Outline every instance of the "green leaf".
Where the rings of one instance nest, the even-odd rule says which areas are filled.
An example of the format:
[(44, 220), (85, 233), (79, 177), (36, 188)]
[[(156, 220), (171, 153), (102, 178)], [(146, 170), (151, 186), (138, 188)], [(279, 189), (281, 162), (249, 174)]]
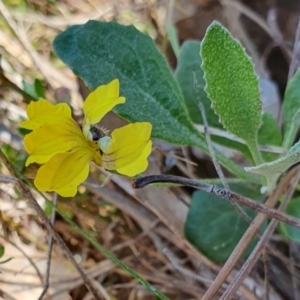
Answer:
[(28, 94), (36, 101), (41, 98), (45, 98), (45, 90), (40, 80), (36, 79), (35, 80), (33, 84), (27, 83), (27, 82), (23, 80), (22, 82), (24, 91)]
[(298, 70), (291, 80), (288, 82), (285, 93), (284, 98), (283, 104), (284, 126), (284, 140), (283, 145), (286, 149), (290, 148), (293, 143), (297, 133), (300, 123), (300, 68)]
[(17, 129), (20, 135), (23, 136), (23, 137), (33, 131), (28, 129), (27, 129), (20, 127)]
[(23, 151), (18, 151), (13, 148), (12, 147), (11, 145), (7, 144), (3, 144), (0, 148), (5, 154), (13, 165), (17, 168), (21, 168), (20, 169), (24, 167), (25, 161), (27, 158), (27, 154)]
[[(282, 136), (281, 131), (275, 118), (271, 113), (267, 112), (263, 112), (262, 117), (262, 123), (260, 128), (258, 132), (258, 141), (259, 145), (263, 145), (280, 146), (282, 142)], [(262, 152), (262, 156), (264, 160), (265, 161), (269, 162), (273, 161), (278, 158), (278, 154), (273, 153), (269, 152)]]
[[(192, 40), (188, 40), (181, 46), (176, 70), (175, 72), (175, 76), (179, 85), (181, 89), (186, 106), (188, 110), (189, 115), (194, 123), (203, 124), (201, 114), (199, 108), (199, 104), (197, 98), (199, 98), (205, 109), (208, 124), (213, 127), (223, 128), (222, 124), (218, 122), (219, 117), (215, 114), (211, 107), (211, 102), (204, 90), (205, 87), (204, 74), (201, 68), (202, 60), (200, 55), (199, 55), (201, 43), (198, 41)], [(197, 82), (197, 92), (195, 89), (195, 85), (194, 74)]]
[(214, 110), (219, 117), (221, 122), (228, 131), (245, 140), (254, 159), (257, 164), (261, 162), (261, 158), (257, 148), (257, 133), (261, 124), (261, 112), (262, 106), (260, 98), (259, 81), (254, 69), (253, 63), (247, 55), (239, 42), (235, 40), (225, 28), (217, 22), (213, 22), (208, 29), (202, 42), (201, 50), (202, 66), (205, 75), (206, 87), (206, 91), (212, 103)]
[(245, 167), (245, 171), (249, 172), (262, 175), (266, 177), (267, 178), (268, 186), (268, 190), (271, 191), (275, 188), (276, 183), (281, 174), (283, 173), (289, 168), (299, 162), (300, 162), (300, 141), (298, 141), (287, 153), (286, 155), (274, 161), (266, 163), (253, 167)]
[[(181, 92), (175, 79), (164, 57), (160, 54), (153, 41), (150, 37), (140, 32), (132, 26), (124, 26), (119, 24), (94, 21), (90, 21), (83, 25), (72, 26), (57, 36), (52, 44), (56, 53), (92, 90), (102, 84), (106, 84), (115, 78), (120, 79), (121, 95), (126, 96), (126, 104), (118, 105), (115, 112), (125, 119), (131, 122), (148, 121), (153, 125), (152, 137), (176, 144), (183, 145), (192, 145), (198, 147), (207, 153), (208, 151), (204, 137), (195, 129), (188, 116), (183, 101)], [(256, 180), (251, 177), (247, 177), (243, 170), (220, 153), (216, 153), (217, 159), (231, 172), (242, 178), (247, 178), (251, 181)]]
[(53, 210), (51, 204), (50, 206), (48, 202), (47, 201), (44, 209), (44, 213), (49, 217), (52, 213)]
[(140, 32), (132, 26), (125, 26), (114, 23), (110, 23), (94, 21), (90, 21), (85, 24), (72, 26), (57, 36), (53, 43), (55, 52), (72, 70), (75, 74), (82, 78), (89, 88), (93, 90), (101, 84), (106, 84), (115, 78), (120, 79), (121, 95), (126, 96), (126, 105), (119, 105), (115, 110), (121, 117), (132, 122), (147, 121), (153, 124), (153, 137), (173, 143), (184, 145), (202, 144), (205, 149), (204, 140), (193, 127), (187, 115), (182, 99), (181, 93), (165, 60), (158, 50), (150, 37)]
[(7, 263), (13, 259), (14, 258), (9, 258), (5, 260), (0, 262), (0, 265), (3, 264)]
[[(215, 113), (211, 107), (211, 102), (205, 91), (205, 87), (204, 74), (201, 68), (202, 60), (199, 54), (201, 43), (195, 40), (188, 40), (181, 46), (175, 75), (182, 92), (185, 103), (190, 117), (195, 124), (203, 124), (203, 122), (199, 107), (198, 98), (204, 106), (208, 125), (215, 128), (224, 129), (223, 125), (219, 122), (219, 118)], [(241, 152), (251, 161), (252, 159), (251, 155), (246, 145), (240, 143), (223, 137), (211, 135), (212, 140), (217, 143), (230, 148), (235, 149)], [(197, 91), (196, 93), (194, 78), (195, 76), (197, 83)]]
[[(208, 193), (201, 191), (196, 191), (193, 196), (190, 208), (185, 225), (185, 236), (198, 250), (212, 260), (218, 262), (222, 262), (226, 261), (250, 224), (242, 218), (233, 207), (230, 202)], [(262, 200), (263, 198), (259, 192), (244, 186), (235, 184), (230, 185), (230, 187), (233, 191), (256, 200)], [(253, 218), (256, 214), (253, 210), (243, 207), (244, 211)], [(250, 245), (244, 254), (245, 257), (253, 248), (257, 240), (256, 238)]]
[(1, 243), (0, 245), (0, 258), (4, 255), (5, 249), (5, 248)]
[[(280, 230), (283, 234), (286, 237), (291, 240), (298, 242), (300, 242), (300, 229), (286, 224), (287, 223), (281, 222), (280, 221), (279, 226)], [(300, 219), (300, 197), (296, 198), (291, 199), (285, 211), (285, 213), (292, 216)]]
[[(184, 42), (181, 47), (176, 70), (175, 75), (181, 89), (189, 115), (193, 122), (199, 124), (203, 124), (201, 114), (198, 105), (197, 96), (194, 85), (194, 75), (197, 81), (198, 96), (205, 109), (207, 120), (209, 126), (225, 130), (223, 126), (219, 121), (217, 116), (211, 107), (211, 102), (205, 91), (205, 87), (204, 74), (201, 68), (202, 60), (199, 54), (201, 43), (195, 40), (189, 40)], [(262, 117), (262, 123), (258, 133), (258, 139), (259, 145), (269, 145), (280, 146), (282, 142), (282, 137), (280, 129), (275, 118), (269, 112), (263, 112)], [(210, 135), (213, 141), (227, 147), (235, 149), (241, 152), (251, 161), (253, 161), (251, 155), (246, 145), (236, 142), (224, 137)], [(270, 161), (275, 160), (278, 156), (278, 154), (263, 152), (261, 153), (265, 161)]]

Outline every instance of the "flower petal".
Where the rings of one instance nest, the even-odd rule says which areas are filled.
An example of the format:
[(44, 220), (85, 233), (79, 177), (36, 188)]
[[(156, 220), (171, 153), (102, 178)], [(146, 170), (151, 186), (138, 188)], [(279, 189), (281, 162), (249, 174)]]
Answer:
[(152, 144), (150, 140), (152, 125), (147, 122), (137, 123), (129, 124), (113, 131), (112, 134), (112, 140), (110, 146), (103, 152), (101, 164), (105, 169), (112, 170), (116, 170), (124, 175), (133, 176), (142, 172), (146, 169), (148, 164), (147, 159), (151, 152), (151, 148)]
[(55, 154), (69, 151), (74, 148), (83, 147), (88, 146), (88, 142), (85, 139), (79, 127), (74, 120), (68, 118), (66, 122), (62, 122), (55, 124), (46, 124), (34, 130), (28, 134), (24, 138), (24, 145), (27, 152), (30, 156), (28, 158), (26, 162), (26, 166), (34, 162), (42, 164), (50, 160)]
[(37, 175), (34, 182), (38, 190), (43, 191), (53, 191), (59, 194), (64, 197), (68, 197), (76, 195), (78, 185), (85, 181), (88, 175), (89, 171), (89, 163), (92, 158), (91, 153), (87, 152), (82, 148), (79, 148), (74, 151), (63, 153), (58, 154), (53, 157), (45, 164), (38, 169)]
[(29, 119), (22, 122), (20, 126), (27, 129), (32, 130), (41, 126), (46, 123), (53, 124), (62, 121), (66, 119), (71, 119), (71, 109), (66, 103), (62, 103), (54, 105), (50, 102), (48, 100), (42, 99), (43, 100), (33, 101), (27, 106), (27, 115)]
[(117, 168), (116, 171), (121, 174), (126, 175), (130, 177), (132, 177), (143, 172), (147, 169), (148, 165), (148, 157), (151, 153), (152, 149), (152, 142), (150, 141), (149, 140), (146, 146), (140, 156), (134, 161), (132, 163), (121, 168)]
[(98, 123), (104, 116), (106, 114), (114, 108), (118, 104), (126, 102), (124, 97), (119, 97), (119, 80), (115, 79), (108, 84), (99, 86), (98, 88), (89, 94), (84, 103), (83, 108), (85, 116), (85, 123), (93, 125)]

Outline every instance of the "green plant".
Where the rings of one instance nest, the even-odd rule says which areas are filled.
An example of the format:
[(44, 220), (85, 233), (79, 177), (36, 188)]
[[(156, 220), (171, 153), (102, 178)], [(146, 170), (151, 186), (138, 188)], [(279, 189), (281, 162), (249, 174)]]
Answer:
[[(202, 42), (196, 41), (187, 41), (175, 52), (178, 56), (178, 66), (174, 74), (150, 37), (140, 32), (132, 26), (125, 26), (111, 22), (90, 21), (85, 24), (72, 26), (57, 36), (53, 43), (55, 53), (92, 90), (117, 78), (120, 82), (120, 94), (126, 98), (126, 104), (115, 107), (114, 112), (130, 122), (148, 122), (152, 124), (152, 138), (178, 145), (196, 147), (211, 155), (204, 134), (198, 131), (194, 124), (217, 129), (225, 135), (211, 134), (213, 142), (232, 148), (243, 154), (251, 166), (242, 168), (218, 150), (214, 150), (217, 161), (243, 183), (230, 185), (230, 189), (259, 202), (264, 198), (260, 191), (263, 186), (268, 194), (273, 191), (281, 174), (300, 161), (300, 151), (299, 142), (292, 146), (299, 126), (299, 70), (289, 84), (285, 95), (283, 109), (285, 130), (283, 137), (275, 118), (262, 110), (258, 78), (251, 60), (242, 47), (223, 26), (216, 22), (210, 25)], [(211, 259), (219, 262), (226, 260), (249, 225), (234, 208), (219, 197), (202, 191), (196, 191), (192, 198), (192, 202), (185, 226), (185, 234), (188, 240)], [(300, 240), (299, 230), (282, 223), (280, 227), (282, 233), (289, 239)], [(33, 87), (26, 84), (27, 92), (38, 97), (41, 92), (40, 85), (36, 82)], [(293, 216), (298, 217), (298, 198), (292, 201), (287, 211)], [(126, 270), (126, 265), (121, 263), (101, 246), (97, 248)], [(280, 156), (272, 152), (272, 146), (281, 146), (284, 154)], [(130, 274), (147, 287), (152, 287), (127, 268)], [(207, 125), (201, 113), (199, 107), (200, 101), (204, 107)], [(255, 217), (255, 212), (245, 209), (246, 213), (251, 217)], [(167, 299), (160, 292), (154, 292), (161, 299)], [(255, 240), (249, 247), (245, 254), (249, 253), (254, 246)], [(261, 150), (264, 145), (270, 146), (266, 150)]]

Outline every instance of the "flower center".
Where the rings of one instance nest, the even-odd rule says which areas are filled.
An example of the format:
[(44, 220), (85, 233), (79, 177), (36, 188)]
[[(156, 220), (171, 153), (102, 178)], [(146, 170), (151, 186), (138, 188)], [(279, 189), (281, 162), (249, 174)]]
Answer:
[(104, 153), (108, 153), (110, 150), (111, 141), (111, 137), (107, 136), (107, 131), (102, 129), (97, 128), (97, 127), (86, 124), (83, 129), (83, 133), (86, 139), (90, 141), (94, 141), (98, 143), (97, 144), (100, 150)]
[(91, 132), (91, 137), (93, 141), (97, 141), (105, 136), (106, 136), (104, 132), (100, 129), (97, 128), (93, 126), (91, 126), (89, 130), (90, 134)]

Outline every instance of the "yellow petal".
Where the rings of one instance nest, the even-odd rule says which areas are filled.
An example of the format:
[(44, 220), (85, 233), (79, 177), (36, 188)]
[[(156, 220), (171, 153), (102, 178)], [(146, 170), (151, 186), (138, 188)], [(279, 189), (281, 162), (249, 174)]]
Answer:
[(147, 169), (148, 165), (148, 157), (151, 153), (152, 149), (152, 142), (150, 141), (149, 140), (146, 146), (140, 156), (132, 163), (121, 168), (117, 168), (116, 171), (121, 174), (126, 175), (130, 177), (132, 177), (143, 172)]
[(85, 116), (85, 123), (93, 125), (98, 123), (104, 116), (106, 114), (114, 108), (118, 104), (126, 102), (124, 97), (119, 97), (119, 80), (115, 79), (108, 84), (99, 86), (98, 88), (89, 94), (84, 103), (83, 108)]
[(111, 170), (116, 170), (124, 175), (133, 176), (145, 170), (148, 164), (147, 159), (151, 151), (151, 146), (152, 144), (150, 140), (152, 125), (147, 122), (137, 123), (129, 124), (113, 131), (112, 134), (112, 139), (109, 150), (106, 150), (102, 157), (101, 165), (106, 169)]
[(72, 149), (80, 147), (84, 147), (88, 145), (88, 143), (84, 137), (79, 127), (73, 119), (67, 119), (67, 121), (54, 124), (46, 124), (34, 130), (28, 134), (24, 138), (24, 143), (25, 149), (30, 156), (28, 158), (26, 162), (26, 166), (34, 162), (42, 164), (50, 160), (55, 154), (69, 151)]
[(54, 105), (47, 100), (41, 99), (43, 100), (33, 101), (27, 106), (27, 115), (29, 119), (22, 122), (20, 126), (27, 129), (32, 130), (39, 127), (44, 124), (47, 123), (51, 124), (63, 121), (67, 118), (71, 119), (71, 109), (66, 103), (62, 103)]
[(91, 153), (86, 151), (82, 148), (77, 149), (77, 150), (65, 153), (61, 153), (56, 155), (50, 159), (47, 163), (40, 167), (38, 171), (34, 182), (38, 190), (43, 191), (53, 191), (64, 197), (68, 197), (76, 195), (78, 185), (85, 181), (88, 175), (89, 171), (89, 164), (92, 158)]

